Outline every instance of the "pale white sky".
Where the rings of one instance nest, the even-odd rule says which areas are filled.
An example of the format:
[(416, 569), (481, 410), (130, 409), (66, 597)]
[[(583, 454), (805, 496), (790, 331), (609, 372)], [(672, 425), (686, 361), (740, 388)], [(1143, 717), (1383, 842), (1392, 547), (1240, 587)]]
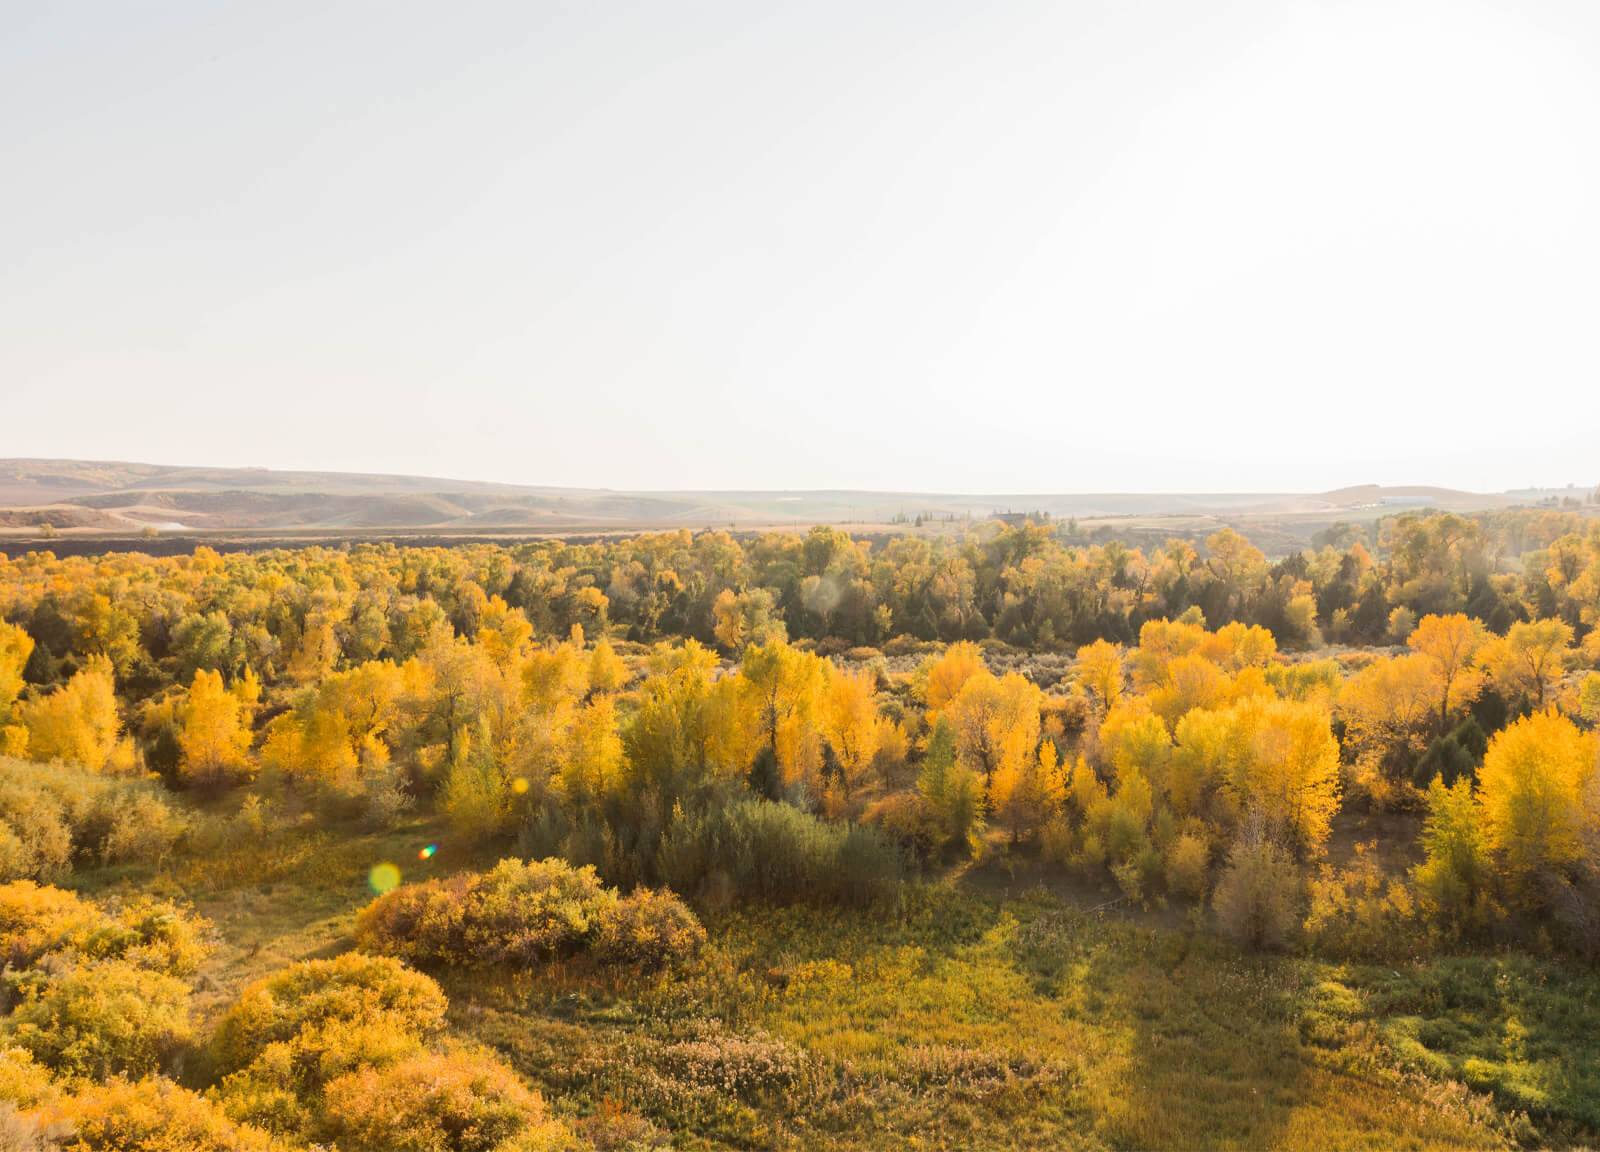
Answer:
[(1600, 5), (1590, 0), (1023, 2), (1016, 0), (680, 0), (464, 3), (64, 3), (0, 0), (0, 454), (385, 471), (618, 488), (863, 488), (983, 491), (1311, 490), (1367, 481), (1480, 488), (1600, 480)]

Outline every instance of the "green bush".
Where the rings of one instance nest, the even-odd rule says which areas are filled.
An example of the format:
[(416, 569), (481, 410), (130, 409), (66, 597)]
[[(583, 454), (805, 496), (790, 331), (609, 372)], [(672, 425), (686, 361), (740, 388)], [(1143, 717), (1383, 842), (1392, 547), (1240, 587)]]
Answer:
[(689, 816), (679, 814), (665, 833), (657, 862), (659, 874), (677, 891), (694, 893), (701, 901), (713, 900), (717, 891), (730, 891), (737, 897), (779, 905), (805, 902), (865, 906), (892, 897), (898, 885), (902, 863), (896, 850), (873, 829), (857, 825), (827, 823), (788, 804), (757, 799), (747, 799)]

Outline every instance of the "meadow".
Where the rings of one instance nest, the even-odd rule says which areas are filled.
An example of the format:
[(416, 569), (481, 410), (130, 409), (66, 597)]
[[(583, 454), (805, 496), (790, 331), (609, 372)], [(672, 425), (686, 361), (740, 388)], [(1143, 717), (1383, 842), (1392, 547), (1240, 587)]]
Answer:
[[(452, 1031), (491, 1047), (542, 1093), (575, 1132), (602, 1148), (999, 1148), (1014, 1147), (1453, 1148), (1591, 1145), (1600, 1131), (1600, 979), (1587, 964), (1514, 952), (1469, 950), (1399, 963), (1334, 963), (1305, 955), (1251, 955), (1184, 917), (1113, 906), (1116, 888), (1060, 890), (1026, 867), (1019, 878), (970, 876), (965, 868), (907, 886), (892, 911), (867, 918), (802, 907), (732, 912), (706, 920), (711, 943), (692, 966), (664, 974), (604, 976), (578, 966), (444, 977)], [(256, 841), (173, 860), (157, 875), (140, 868), (75, 873), (73, 887), (100, 899), (157, 891), (186, 901), (217, 926), (217, 950), (197, 975), (199, 1018), (211, 1023), (243, 986), (297, 961), (352, 949), (355, 914), (370, 902), (372, 865), (395, 860), (412, 880), (484, 865), (485, 854), (452, 850), (445, 825), (423, 821), (330, 843), (323, 833), (289, 824)], [(426, 862), (416, 852), (431, 842), (444, 845)]]

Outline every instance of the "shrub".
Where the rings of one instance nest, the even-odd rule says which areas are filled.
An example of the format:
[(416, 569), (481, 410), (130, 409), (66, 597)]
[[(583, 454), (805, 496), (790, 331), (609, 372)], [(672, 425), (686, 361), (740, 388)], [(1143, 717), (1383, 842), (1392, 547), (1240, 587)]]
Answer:
[(365, 1025), (421, 1039), (442, 1029), (447, 999), (434, 981), (393, 959), (354, 952), (333, 958), (303, 961), (247, 987), (220, 1022), (210, 1046), (218, 1067), (225, 1072), (245, 1068), (271, 1045), (297, 1042), (305, 1051), (322, 1053), (319, 1062), (336, 1053), (334, 1041), (370, 1043), (374, 1037), (359, 1034)]
[(182, 976), (192, 975), (211, 950), (210, 923), (168, 902), (149, 898), (140, 898), (127, 905), (112, 909), (105, 921), (79, 945), (87, 955), (99, 958), (120, 958), (149, 969)]
[(876, 830), (856, 825), (828, 824), (787, 804), (749, 798), (692, 816), (678, 815), (665, 834), (657, 863), (659, 874), (678, 892), (693, 892), (703, 900), (721, 887), (743, 897), (779, 905), (803, 902), (868, 906), (895, 894), (900, 878), (900, 857)]
[[(0, 1102), (21, 1110), (33, 1110), (56, 1101), (60, 1094), (51, 1079), (48, 1069), (37, 1063), (30, 1052), (23, 1047), (13, 1046), (0, 1049)], [(6, 1146), (0, 1139), (0, 1149)]]
[(628, 964), (646, 968), (657, 968), (696, 955), (705, 942), (706, 934), (699, 921), (674, 893), (664, 890), (638, 889), (601, 913), (599, 932), (595, 945), (595, 957), (603, 963)]
[(20, 1113), (14, 1106), (0, 1101), (0, 1148), (8, 1152), (59, 1152), (61, 1131), (49, 1128), (37, 1117)]
[(193, 1040), (189, 1014), (190, 989), (182, 980), (120, 960), (105, 960), (75, 965), (29, 989), (8, 1022), (8, 1030), (15, 1042), (47, 1065), (68, 1076), (102, 1079), (115, 1074), (148, 1075), (169, 1066), (173, 1058)]
[(187, 821), (164, 801), (146, 792), (131, 789), (121, 800), (98, 842), (96, 853), (104, 864), (158, 862), (167, 855), (187, 827)]
[(360, 912), (356, 925), (356, 937), (359, 947), (372, 952), (393, 956), (418, 964), (463, 962), (470, 957), (464, 938), (466, 901), (477, 878), (469, 873), (443, 879), (403, 885), (379, 897)]
[(54, 878), (69, 869), (75, 856), (99, 863), (159, 862), (183, 833), (188, 823), (165, 799), (159, 785), (147, 781), (104, 776), (73, 764), (32, 764), (0, 757), (0, 827), (8, 830), (21, 847), (14, 847), (5, 833), (0, 831), (0, 878)]
[(1257, 836), (1244, 839), (1234, 847), (1213, 896), (1213, 904), (1220, 926), (1233, 939), (1250, 947), (1267, 949), (1281, 947), (1289, 940), (1298, 922), (1297, 910), (1300, 886), (1298, 870), (1286, 852), (1268, 839)]
[(1043, 859), (1058, 866), (1064, 866), (1070, 862), (1076, 851), (1076, 838), (1069, 822), (1062, 814), (1058, 813), (1047, 821), (1040, 833), (1040, 851)]
[(104, 910), (67, 891), (26, 881), (0, 885), (0, 962), (20, 971), (30, 968), (48, 953), (78, 954), (91, 959), (124, 959), (143, 968), (181, 975), (190, 975), (209, 952), (209, 924), (165, 901), (143, 898), (123, 907)]
[(19, 969), (30, 967), (41, 955), (79, 943), (104, 922), (103, 913), (71, 892), (25, 880), (0, 885), (0, 963)]
[(527, 862), (508, 858), (487, 874), (469, 874), (398, 888), (374, 901), (357, 918), (357, 939), (363, 947), (423, 964), (531, 964), (591, 950), (598, 962), (655, 967), (698, 952), (705, 934), (694, 914), (671, 892), (642, 889), (623, 899), (600, 883), (592, 867), (577, 868), (557, 859)]
[(287, 1146), (262, 1131), (235, 1123), (212, 1102), (169, 1081), (160, 1079), (132, 1083), (119, 1079), (85, 1089), (81, 1094), (66, 1099), (52, 1114), (69, 1125), (73, 1134), (64, 1147), (64, 1152), (287, 1152)]
[(470, 954), (483, 963), (535, 963), (575, 951), (586, 945), (598, 930), (601, 915), (617, 900), (616, 894), (603, 886), (592, 866), (577, 868), (557, 859), (524, 862), (508, 858), (474, 883), (466, 902), (465, 942)]
[[(384, 1070), (368, 1068), (341, 1077), (327, 1085), (324, 1108), (325, 1133), (345, 1152), (497, 1152), (515, 1140), (549, 1128), (542, 1099), (501, 1062), (485, 1054), (458, 1051), (444, 1054), (421, 1053)], [(518, 1147), (535, 1147), (519, 1141)]]
[(1376, 851), (1376, 842), (1357, 845), (1352, 863), (1343, 870), (1325, 865), (1309, 886), (1309, 907), (1305, 925), (1306, 935), (1320, 953), (1336, 956), (1391, 957), (1404, 954), (1416, 944), (1416, 903), (1403, 881), (1384, 875)]
[(26, 878), (49, 880), (57, 878), (70, 870), (72, 855), (72, 838), (61, 803), (51, 795), (8, 781), (0, 784), (0, 827), (5, 829), (3, 861), (6, 869), (0, 876), (7, 880)]
[(1175, 895), (1194, 900), (1203, 898), (1207, 884), (1209, 860), (1209, 849), (1204, 839), (1192, 833), (1183, 833), (1174, 840), (1168, 851), (1166, 861), (1166, 882), (1168, 890)]

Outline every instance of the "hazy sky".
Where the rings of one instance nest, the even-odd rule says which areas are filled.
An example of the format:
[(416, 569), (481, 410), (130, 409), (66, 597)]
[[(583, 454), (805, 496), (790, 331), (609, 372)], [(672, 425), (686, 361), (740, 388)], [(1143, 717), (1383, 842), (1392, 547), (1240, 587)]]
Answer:
[(1600, 480), (1600, 7), (1594, 0), (1295, 2), (683, 0), (468, 3), (64, 3), (0, 0), (0, 454), (408, 472), (535, 483), (658, 488), (842, 487), (964, 491), (1307, 490), (1368, 481), (1490, 488)]

